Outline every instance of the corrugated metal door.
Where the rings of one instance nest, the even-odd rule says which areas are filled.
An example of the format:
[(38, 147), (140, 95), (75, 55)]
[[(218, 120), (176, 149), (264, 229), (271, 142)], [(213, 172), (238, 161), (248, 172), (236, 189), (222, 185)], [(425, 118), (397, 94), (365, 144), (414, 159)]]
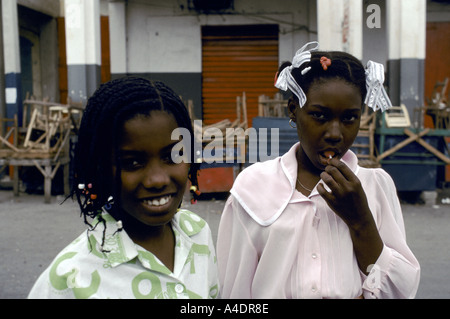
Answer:
[(245, 92), (247, 101), (247, 115), (250, 127), (252, 118), (258, 115), (258, 97), (263, 94), (272, 96), (278, 91), (274, 86), (274, 77), (278, 67), (278, 25), (251, 25), (249, 26), (203, 26), (202, 31), (202, 82), (203, 118), (204, 124), (212, 124), (225, 119), (232, 121), (236, 120), (236, 98)]
[[(450, 22), (427, 22), (426, 45), (425, 76), (425, 98), (431, 98), (436, 82), (443, 82), (446, 77), (450, 77), (450, 65), (448, 61), (448, 57), (450, 54), (450, 43), (448, 40), (450, 37)], [(427, 115), (425, 115), (424, 123), (425, 127), (434, 127), (433, 121), (431, 117)], [(450, 165), (445, 165), (445, 181), (450, 183)], [(447, 144), (450, 143), (450, 137), (444, 137)], [(450, 88), (448, 88), (446, 94), (447, 94), (447, 98), (450, 97)]]

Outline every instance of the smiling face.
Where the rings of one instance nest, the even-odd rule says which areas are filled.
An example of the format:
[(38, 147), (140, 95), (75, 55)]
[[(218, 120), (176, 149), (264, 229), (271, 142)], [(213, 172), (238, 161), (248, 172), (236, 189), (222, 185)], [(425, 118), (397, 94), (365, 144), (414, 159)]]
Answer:
[[(171, 157), (171, 149), (178, 141), (171, 140), (171, 132), (179, 126), (174, 117), (166, 112), (162, 111), (153, 111), (148, 115), (139, 115), (125, 122), (118, 147), (121, 170), (121, 202), (123, 211), (132, 216), (138, 221), (147, 226), (159, 226), (167, 224), (175, 214), (183, 198), (189, 171), (189, 164), (184, 162), (177, 164), (173, 163)], [(114, 175), (117, 170), (114, 165)]]
[(297, 125), (297, 131), (300, 142), (300, 147), (297, 156), (300, 162), (316, 174), (324, 169), (330, 156), (340, 159), (352, 145), (357, 135), (359, 128), (361, 113), (361, 103), (362, 99), (360, 91), (354, 86), (343, 80), (336, 78), (323, 81), (318, 81), (312, 84), (307, 94), (307, 102), (301, 109), (296, 102), (291, 102), (290, 106), (291, 116)]

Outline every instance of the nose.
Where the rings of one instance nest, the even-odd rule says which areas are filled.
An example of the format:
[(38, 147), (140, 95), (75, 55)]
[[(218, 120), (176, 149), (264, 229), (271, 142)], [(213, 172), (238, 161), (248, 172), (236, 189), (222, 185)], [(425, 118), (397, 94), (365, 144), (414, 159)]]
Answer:
[(143, 175), (142, 184), (146, 189), (158, 189), (158, 190), (162, 189), (168, 185), (170, 181), (170, 178), (167, 170), (162, 163), (149, 163), (147, 166), (145, 171)]
[(325, 138), (328, 142), (333, 143), (337, 143), (341, 141), (343, 137), (341, 123), (339, 120), (334, 120), (329, 123), (329, 124), (325, 133)]

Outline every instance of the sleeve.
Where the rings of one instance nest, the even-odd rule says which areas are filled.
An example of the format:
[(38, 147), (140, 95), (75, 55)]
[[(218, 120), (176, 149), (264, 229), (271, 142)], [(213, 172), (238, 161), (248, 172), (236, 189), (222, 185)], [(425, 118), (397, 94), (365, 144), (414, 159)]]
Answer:
[[(27, 299), (74, 299), (74, 295), (71, 289), (62, 289), (58, 290), (54, 288), (55, 280), (52, 281), (51, 276), (52, 278), (51, 270), (55, 265), (53, 262), (38, 278), (34, 284), (27, 297)], [(65, 283), (62, 279), (59, 283), (63, 286)], [(63, 278), (67, 280), (68, 278)]]
[(45, 279), (48, 278), (48, 270), (45, 271), (45, 272), (41, 274), (31, 289), (27, 298), (30, 299), (53, 299), (54, 297), (49, 288), (50, 287), (50, 283)]
[(243, 219), (246, 213), (234, 197), (230, 196), (226, 202), (219, 226), (217, 245), (217, 251), (219, 274), (219, 279), (221, 290), (221, 297), (225, 299), (231, 298), (242, 299), (251, 299), (251, 287), (258, 261), (258, 256), (257, 251), (253, 244)]
[(210, 226), (207, 227), (208, 231), (208, 239), (209, 237), (208, 243), (209, 249), (211, 252), (209, 259), (208, 275), (209, 287), (210, 287), (209, 298), (212, 299), (220, 298), (220, 293), (219, 288), (220, 286), (218, 278), (218, 270), (216, 250), (215, 249), (211, 231), (209, 227)]
[(414, 298), (417, 291), (420, 279), (420, 265), (407, 244), (403, 217), (401, 207), (393, 180), (385, 171), (380, 169), (376, 175), (377, 186), (378, 186), (377, 196), (368, 194), (368, 198), (372, 198), (371, 209), (378, 227), (379, 232), (384, 244), (383, 250), (367, 276), (361, 272), (361, 276), (363, 280), (363, 290), (364, 298), (370, 299), (381, 298), (396, 298), (394, 299)]

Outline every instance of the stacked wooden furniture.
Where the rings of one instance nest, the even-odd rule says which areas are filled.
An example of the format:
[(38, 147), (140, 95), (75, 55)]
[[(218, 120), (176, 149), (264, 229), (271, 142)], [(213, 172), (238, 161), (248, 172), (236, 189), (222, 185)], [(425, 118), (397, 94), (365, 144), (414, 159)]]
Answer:
[(289, 101), (283, 99), (282, 93), (276, 93), (273, 99), (265, 95), (260, 95), (258, 102), (258, 116), (263, 117), (276, 117), (280, 118), (289, 116), (287, 108), (287, 102)]
[(424, 112), (432, 118), (435, 129), (450, 129), (450, 102), (447, 98), (447, 91), (449, 84), (449, 78), (445, 78), (442, 82), (437, 81), (434, 87), (431, 98), (427, 98), (427, 105)]
[[(216, 123), (208, 125), (200, 125), (200, 121), (194, 121), (194, 131), (195, 137), (199, 140), (195, 141), (202, 144), (203, 148), (210, 144), (210, 147), (214, 147), (216, 151), (222, 150), (224, 155), (223, 160), (222, 158), (223, 163), (245, 163), (246, 143), (248, 136), (236, 133), (243, 132), (248, 128), (246, 97), (245, 91), (243, 95), (236, 97), (236, 118), (232, 123), (229, 119), (225, 119)], [(198, 161), (210, 162), (216, 158), (209, 159), (204, 157)], [(227, 140), (231, 139), (233, 137), (233, 143), (227, 143)], [(216, 131), (218, 135), (209, 136)]]
[(28, 99), (23, 102), (24, 108), (23, 127), (18, 127), (16, 118), (14, 124), (4, 137), (0, 137), (0, 165), (4, 167), (8, 166), (13, 168), (13, 190), (15, 195), (19, 195), (19, 167), (26, 166), (35, 166), (44, 177), (44, 194), (45, 202), (49, 204), (51, 197), (51, 185), (56, 173), (60, 167), (63, 167), (64, 177), (64, 192), (67, 196), (70, 192), (69, 185), (69, 166), (70, 162), (69, 149), (69, 138), (72, 131), (77, 129), (77, 125), (81, 117), (81, 106), (68, 104), (60, 104), (51, 102), (32, 100)]

